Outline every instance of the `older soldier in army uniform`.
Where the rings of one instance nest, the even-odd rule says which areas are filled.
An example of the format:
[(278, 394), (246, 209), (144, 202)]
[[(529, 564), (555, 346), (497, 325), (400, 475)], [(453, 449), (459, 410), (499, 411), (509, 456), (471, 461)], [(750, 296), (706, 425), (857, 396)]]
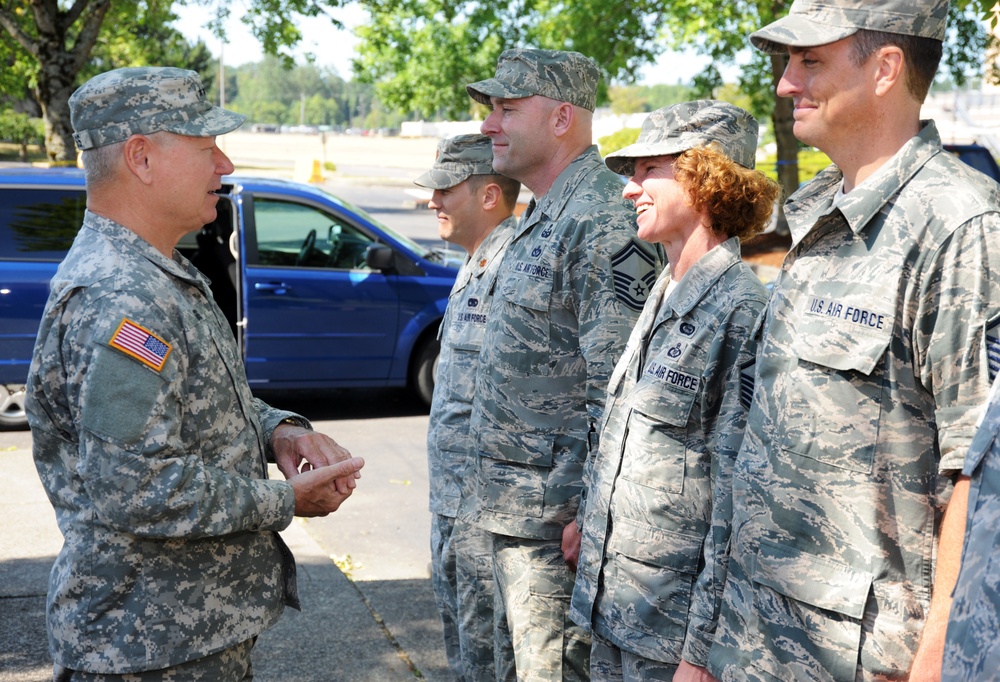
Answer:
[(448, 661), (459, 680), (492, 680), (494, 675), (492, 549), (488, 534), (471, 522), (468, 514), (471, 504), (473, 462), (469, 428), (479, 356), (498, 268), (517, 221), (513, 215), (521, 184), (494, 171), (490, 138), (477, 133), (442, 140), (432, 169), (415, 180), (415, 184), (434, 190), (429, 205), (438, 215), (440, 238), (464, 248), (468, 255), (454, 285), (440, 331), (441, 349), (427, 436), (430, 488), (432, 580), (443, 627)]
[[(250, 394), (239, 351), (225, 318), (212, 299), (208, 281), (173, 248), (181, 237), (215, 219), (221, 177), (234, 169), (214, 138), (239, 126), (245, 117), (212, 106), (196, 73), (174, 68), (115, 69), (91, 79), (70, 97), (71, 117), (86, 172), (88, 209), (81, 230), (53, 280), (29, 374), (27, 410), (33, 434), (35, 463), (66, 541), (51, 572), (46, 618), (56, 680), (236, 680), (253, 677), (249, 654), (257, 636), (280, 617), (285, 604), (297, 607), (293, 558), (277, 533), (297, 515), (326, 515), (351, 494), (361, 462), (327, 437), (313, 432), (304, 418), (268, 407)], [(275, 458), (288, 481), (267, 481), (265, 456)]]
[(710, 657), (710, 671), (726, 680), (808, 679), (813, 680), (935, 679), (940, 675), (944, 636), (963, 533), (969, 479), (960, 474), (990, 385), (986, 340), (1000, 317), (1000, 193), (996, 184), (943, 151), (934, 123), (918, 117), (940, 58), (948, 8), (944, 0), (795, 0), (788, 15), (750, 36), (757, 49), (789, 56), (776, 94), (794, 98), (794, 135), (827, 153), (834, 164), (789, 198), (785, 208), (793, 239), (760, 327), (755, 389), (744, 441), (734, 466), (732, 550), (719, 623)]
[[(645, 120), (638, 141), (604, 159), (611, 171), (632, 177), (622, 194), (636, 204), (639, 238), (664, 245), (670, 266), (657, 281), (611, 379), (599, 453), (595, 460), (588, 494), (582, 546), (571, 612), (577, 622), (592, 627), (591, 675), (594, 680), (642, 681), (679, 679), (706, 665), (724, 582), (728, 547), (731, 471), (742, 437), (747, 411), (741, 399), (740, 367), (752, 361), (757, 347), (750, 334), (767, 300), (766, 288), (740, 256), (740, 241), (759, 233), (770, 220), (779, 186), (754, 168), (759, 126), (748, 112), (725, 102), (707, 100), (680, 104), (655, 111)], [(721, 508), (713, 527), (713, 506)]]
[(592, 141), (592, 120), (599, 70), (592, 60), (578, 53), (514, 48), (500, 55), (494, 78), (466, 86), (471, 97), (493, 108), (480, 130), (492, 139), (495, 170), (520, 181), (534, 194), (501, 264), (484, 338), (472, 416), (472, 429), (477, 455), (477, 522), (492, 534), (496, 585), (498, 678), (528, 680), (577, 680), (589, 677), (589, 632), (569, 620), (568, 607), (575, 576), (585, 464), (598, 443), (597, 430), (603, 411), (607, 381), (663, 263), (658, 250), (637, 240), (634, 213), (622, 199), (620, 180), (604, 166)]

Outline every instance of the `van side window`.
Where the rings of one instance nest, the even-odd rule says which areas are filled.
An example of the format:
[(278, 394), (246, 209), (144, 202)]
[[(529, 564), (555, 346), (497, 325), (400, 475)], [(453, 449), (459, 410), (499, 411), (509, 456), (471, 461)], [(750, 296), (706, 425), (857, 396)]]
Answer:
[(82, 224), (86, 203), (86, 193), (80, 190), (44, 189), (25, 188), (0, 193), (0, 260), (61, 261), (70, 247)]
[(366, 234), (336, 216), (313, 207), (296, 203), (256, 197), (253, 203), (259, 265), (277, 266), (346, 269), (368, 269), (365, 263), (366, 248), (375, 241)]

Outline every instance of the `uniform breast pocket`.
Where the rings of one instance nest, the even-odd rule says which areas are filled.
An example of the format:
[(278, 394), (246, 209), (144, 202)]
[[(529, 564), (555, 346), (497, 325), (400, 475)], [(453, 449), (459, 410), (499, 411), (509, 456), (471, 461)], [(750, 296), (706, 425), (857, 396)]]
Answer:
[[(781, 403), (782, 445), (785, 450), (832, 466), (868, 474), (872, 469), (882, 407), (885, 376), (885, 356), (891, 339), (892, 323), (891, 316), (865, 311), (867, 319), (876, 316), (877, 325), (864, 328), (837, 318), (806, 320), (797, 331), (789, 351), (798, 362), (785, 377), (780, 391), (783, 396)], [(845, 304), (841, 315), (850, 315), (855, 308)]]
[(683, 494), (688, 438), (687, 426), (697, 393), (673, 387), (661, 381), (644, 378), (627, 399), (632, 408), (629, 416), (621, 468), (621, 477), (637, 484), (674, 494)]
[[(500, 365), (509, 369), (512, 374), (526, 376), (548, 376), (551, 371), (552, 352), (551, 309), (553, 292), (551, 279), (528, 277), (517, 278), (512, 276), (501, 284), (499, 299), (495, 298), (492, 305), (494, 315), (501, 315), (498, 324), (502, 333), (496, 337), (495, 358)], [(550, 271), (549, 266), (544, 266), (545, 271)]]

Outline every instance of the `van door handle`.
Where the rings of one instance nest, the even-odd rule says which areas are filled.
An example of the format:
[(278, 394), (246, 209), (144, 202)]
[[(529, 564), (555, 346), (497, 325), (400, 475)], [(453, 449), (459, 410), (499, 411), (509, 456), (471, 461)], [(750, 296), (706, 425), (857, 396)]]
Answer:
[(265, 292), (272, 292), (277, 295), (283, 295), (291, 288), (286, 283), (280, 282), (258, 282), (254, 284), (254, 290)]

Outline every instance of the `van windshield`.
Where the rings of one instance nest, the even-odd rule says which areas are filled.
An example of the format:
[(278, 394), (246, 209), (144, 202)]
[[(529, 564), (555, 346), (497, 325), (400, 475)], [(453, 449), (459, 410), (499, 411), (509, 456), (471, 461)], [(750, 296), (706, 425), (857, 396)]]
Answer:
[(420, 257), (426, 259), (435, 260), (434, 253), (432, 250), (399, 233), (395, 230), (389, 227), (374, 217), (362, 208), (354, 204), (328, 192), (320, 187), (314, 188), (323, 193), (336, 203), (361, 216), (386, 233), (394, 239), (403, 244)]

